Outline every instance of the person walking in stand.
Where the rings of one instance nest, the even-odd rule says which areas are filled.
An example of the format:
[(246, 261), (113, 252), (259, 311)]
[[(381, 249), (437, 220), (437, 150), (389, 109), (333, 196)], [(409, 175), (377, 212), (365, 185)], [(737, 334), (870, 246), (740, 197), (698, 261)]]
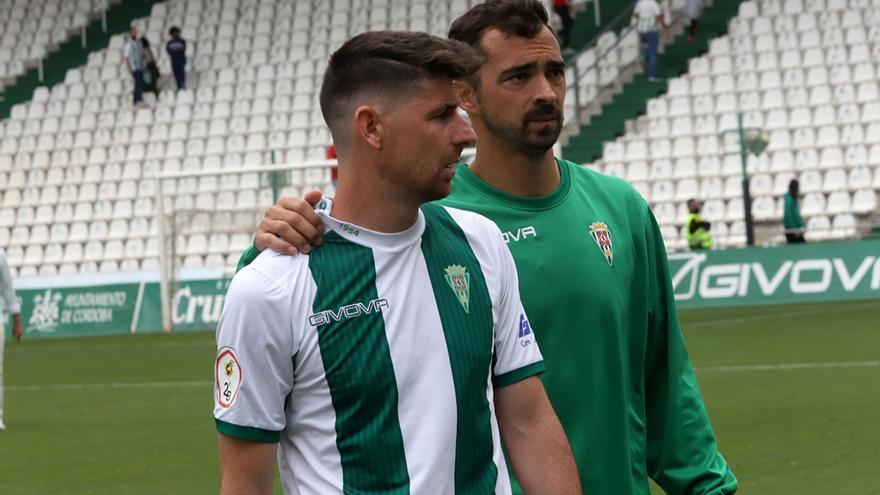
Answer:
[(468, 77), (479, 67), (479, 56), (466, 44), (421, 33), (384, 31), (356, 35), (331, 56), (320, 92), (321, 109), (339, 153), (339, 186), (335, 198), (322, 198), (315, 213), (330, 228), (323, 243), (307, 256), (290, 257), (267, 251), (232, 279), (218, 327), (214, 414), (220, 435), (221, 494), (271, 494), (278, 442), (280, 471), (286, 494), (511, 494), (502, 442), (513, 470), (530, 493), (573, 495), (580, 493), (577, 470), (566, 438), (538, 376), (545, 368), (528, 319), (520, 303), (515, 265), (497, 227), (484, 216), (428, 202), (448, 196), (462, 148), (474, 142), (473, 131), (457, 112), (459, 98), (453, 81)]
[(668, 27), (664, 18), (663, 10), (656, 0), (639, 0), (633, 10), (633, 16), (636, 22), (642, 48), (642, 59), (648, 74), (648, 80), (654, 82), (659, 81), (659, 57), (660, 29), (666, 30)]
[[(5, 303), (0, 306), (0, 315), (5, 315), (4, 309), (10, 314), (13, 323), (12, 332), (12, 336), (15, 341), (19, 341), (24, 333), (23, 327), (20, 314), (21, 311), (19, 302), (14, 290), (11, 275), (9, 270), (5, 251), (0, 248), (0, 303)], [(0, 432), (6, 429), (4, 421), (4, 389), (3, 357), (6, 337), (5, 332), (5, 326), (6, 322), (5, 318), (0, 318)]]
[(796, 179), (792, 179), (789, 184), (788, 191), (784, 197), (784, 213), (783, 222), (787, 243), (792, 244), (801, 243), (805, 243), (805, 239), (804, 234), (806, 225), (801, 215), (798, 201), (799, 197), (799, 183)]
[(158, 85), (160, 74), (154, 55), (151, 49), (149, 40), (143, 35), (140, 40), (142, 51), (143, 65), (144, 69), (143, 73), (144, 81), (144, 91), (153, 93), (158, 100), (159, 93)]
[(175, 26), (170, 28), (169, 33), (170, 38), (166, 44), (166, 52), (169, 56), (174, 77), (176, 82), (177, 90), (181, 90), (186, 88), (186, 66), (187, 62), (186, 53), (186, 40), (181, 37), (181, 31), (179, 27)]
[(560, 34), (563, 54), (567, 55), (574, 52), (570, 45), (570, 37), (574, 21), (572, 13), (572, 7), (571, 0), (553, 0), (553, 8), (555, 13), (559, 16), (562, 23)]
[(143, 69), (142, 45), (138, 38), (138, 33), (136, 27), (130, 27), (128, 34), (128, 38), (123, 47), (123, 58), (129, 72), (133, 79), (133, 102), (135, 106), (139, 106), (143, 105), (143, 94), (145, 85)]
[[(516, 263), (523, 302), (549, 370), (541, 376), (548, 394), (570, 440), (580, 474), (584, 495), (649, 495), (649, 477), (669, 495), (725, 495), (737, 492), (737, 480), (719, 450), (680, 329), (666, 252), (658, 224), (644, 198), (627, 182), (554, 157), (552, 148), (562, 129), (566, 85), (563, 59), (543, 5), (537, 0), (491, 0), (475, 5), (453, 23), (448, 36), (477, 48), (484, 60), (479, 73), (459, 83), (463, 108), (469, 114), (477, 136), (476, 157), (470, 166), (460, 165), (449, 197), (439, 204), (483, 214), (498, 225)], [(310, 192), (305, 199), (282, 198), (266, 212), (251, 247), (241, 257), (240, 266), (249, 263), (266, 247), (281, 253), (309, 252), (322, 241), (322, 222), (312, 209), (321, 199), (320, 193)]]

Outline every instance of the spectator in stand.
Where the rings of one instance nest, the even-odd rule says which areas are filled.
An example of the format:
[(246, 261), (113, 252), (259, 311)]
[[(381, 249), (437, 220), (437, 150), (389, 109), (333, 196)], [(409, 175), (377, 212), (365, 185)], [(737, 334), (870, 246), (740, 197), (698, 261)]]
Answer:
[[(12, 335), (15, 340), (19, 341), (24, 332), (20, 315), (20, 305), (12, 285), (12, 279), (8, 267), (5, 252), (0, 248), (0, 302), (5, 302), (5, 309), (12, 315), (13, 327)], [(0, 431), (6, 430), (3, 420), (3, 357), (5, 341), (5, 318), (0, 318)], [(0, 310), (4, 308), (0, 305)]]
[[(326, 151), (326, 158), (329, 160), (337, 159), (336, 149), (335, 144), (331, 144)], [(336, 189), (338, 177), (338, 168), (335, 166), (331, 168), (331, 180), (334, 190)]]
[(703, 8), (703, 4), (702, 0), (685, 0), (684, 13), (690, 20), (690, 24), (688, 30), (688, 42), (695, 42), (698, 26), (698, 20), (702, 13)]
[(702, 204), (699, 200), (693, 199), (689, 199), (687, 203), (689, 212), (684, 225), (685, 235), (688, 245), (691, 250), (712, 249), (712, 238), (710, 232), (711, 224), (702, 220), (700, 213)]
[(633, 11), (633, 17), (636, 23), (642, 46), (642, 58), (648, 73), (648, 80), (652, 82), (659, 81), (658, 53), (660, 38), (660, 26), (665, 30), (669, 27), (664, 19), (663, 10), (656, 0), (639, 0)]
[(796, 179), (792, 179), (789, 184), (788, 191), (784, 197), (784, 216), (783, 221), (786, 239), (789, 244), (800, 243), (804, 243), (805, 222), (801, 216), (798, 202), (799, 192), (799, 183)]
[(142, 53), (142, 58), (144, 70), (143, 74), (144, 82), (144, 92), (153, 92), (157, 99), (159, 95), (158, 84), (160, 73), (155, 60), (155, 57), (151, 49), (149, 40), (145, 36), (140, 38)]
[(555, 12), (560, 18), (562, 23), (562, 27), (559, 33), (561, 39), (562, 51), (565, 56), (575, 51), (570, 46), (570, 40), (571, 30), (574, 22), (572, 14), (572, 9), (571, 0), (553, 0), (553, 8)]
[(143, 68), (144, 68), (141, 44), (138, 39), (138, 33), (135, 27), (129, 29), (129, 35), (123, 48), (123, 58), (134, 82), (133, 95), (133, 102), (135, 106), (139, 106), (143, 104), (144, 81)]
[(166, 51), (169, 56), (173, 73), (178, 90), (186, 89), (186, 75), (185, 68), (187, 60), (186, 57), (186, 42), (181, 36), (181, 31), (179, 27), (170, 27), (169, 34), (172, 38), (166, 42)]

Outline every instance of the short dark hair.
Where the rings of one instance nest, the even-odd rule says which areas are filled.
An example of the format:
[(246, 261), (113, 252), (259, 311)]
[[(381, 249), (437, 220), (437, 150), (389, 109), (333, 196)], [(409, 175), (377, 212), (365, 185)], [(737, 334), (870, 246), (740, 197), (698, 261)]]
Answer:
[(486, 0), (470, 9), (453, 22), (448, 33), (449, 38), (463, 42), (478, 50), (485, 31), (492, 28), (497, 29), (506, 35), (522, 37), (531, 39), (538, 35), (545, 26), (549, 28), (549, 19), (547, 11), (540, 0)]
[(175, 36), (175, 34), (180, 34), (181, 30), (180, 28), (176, 26), (172, 26), (169, 30), (169, 36)]
[[(365, 32), (350, 39), (332, 54), (325, 72), (320, 92), (320, 105), (325, 120), (333, 135), (337, 122), (351, 112), (354, 98), (366, 93), (407, 96), (417, 90), (425, 79), (434, 78), (465, 79), (479, 68), (481, 61), (475, 51), (464, 43), (417, 32), (389, 31)], [(345, 137), (334, 135), (334, 142), (345, 145)]]

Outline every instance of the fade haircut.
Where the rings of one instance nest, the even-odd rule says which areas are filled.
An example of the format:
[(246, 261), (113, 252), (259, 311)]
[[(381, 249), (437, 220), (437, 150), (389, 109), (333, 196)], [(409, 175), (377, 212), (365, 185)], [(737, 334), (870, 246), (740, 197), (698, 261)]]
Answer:
[(548, 14), (544, 6), (540, 0), (487, 0), (471, 8), (452, 23), (448, 35), (450, 39), (461, 41), (480, 51), (480, 44), (486, 30), (495, 28), (507, 36), (516, 36), (530, 39), (536, 37), (544, 27), (550, 28)]
[(435, 78), (447, 78), (453, 80), (468, 78), (479, 68), (481, 61), (475, 50), (462, 42), (445, 39), (423, 33), (394, 31), (376, 31), (361, 34), (353, 37), (332, 54), (323, 78), (320, 94), (320, 104), (323, 116), (338, 146), (348, 146), (348, 136), (341, 132), (344, 120), (350, 119), (357, 105), (364, 104), (363, 96), (403, 98), (410, 97), (421, 89), (425, 80)]

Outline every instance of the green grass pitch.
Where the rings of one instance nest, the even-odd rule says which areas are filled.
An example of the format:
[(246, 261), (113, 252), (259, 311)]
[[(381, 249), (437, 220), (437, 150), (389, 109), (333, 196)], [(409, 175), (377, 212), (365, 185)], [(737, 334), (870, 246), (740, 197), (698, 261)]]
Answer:
[[(6, 431), (0, 433), (0, 494), (26, 495), (31, 494), (208, 494), (218, 492), (217, 440), (213, 429), (211, 386), (214, 349), (212, 333), (33, 340), (6, 344)], [(722, 450), (741, 481), (741, 494), (880, 494), (880, 301), (720, 310), (682, 311), (681, 319), (691, 355)]]

